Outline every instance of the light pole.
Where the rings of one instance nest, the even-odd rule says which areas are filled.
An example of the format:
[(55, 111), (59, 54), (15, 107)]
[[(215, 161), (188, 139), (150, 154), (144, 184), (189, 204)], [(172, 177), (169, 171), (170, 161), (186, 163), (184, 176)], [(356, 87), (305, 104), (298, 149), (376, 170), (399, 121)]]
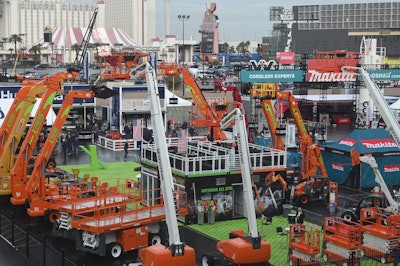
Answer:
[[(182, 20), (182, 41), (181, 58), (181, 62), (183, 65), (185, 61), (184, 58), (184, 37), (185, 39), (184, 32), (184, 27), (185, 21), (187, 21), (190, 17), (190, 15), (178, 15), (178, 18), (181, 22)], [(182, 74), (182, 78), (183, 90), (182, 95), (184, 96), (185, 89), (185, 85), (183, 80), (183, 76)]]
[(178, 18), (181, 22), (182, 20), (182, 26), (183, 24), (182, 31), (182, 41), (181, 58), (181, 62), (183, 65), (185, 61), (184, 58), (184, 37), (185, 39), (184, 33), (184, 29), (185, 21), (187, 21), (190, 17), (190, 15), (178, 15)]

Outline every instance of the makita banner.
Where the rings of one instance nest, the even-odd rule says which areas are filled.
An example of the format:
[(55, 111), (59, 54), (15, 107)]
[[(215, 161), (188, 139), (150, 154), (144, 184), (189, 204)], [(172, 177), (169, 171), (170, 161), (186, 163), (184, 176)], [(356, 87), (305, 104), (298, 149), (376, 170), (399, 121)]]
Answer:
[(338, 144), (346, 145), (351, 147), (355, 145), (357, 141), (355, 139), (347, 138), (343, 138)]
[(307, 74), (307, 81), (310, 82), (347, 82), (356, 81), (357, 74), (355, 73), (332, 72), (321, 72), (313, 70), (309, 70)]
[(279, 64), (292, 65), (295, 63), (295, 53), (293, 52), (277, 52), (277, 62), (278, 60)]
[(400, 170), (400, 164), (391, 164), (389, 165), (385, 165), (384, 168), (384, 172), (399, 172)]
[[(310, 82), (347, 82), (356, 81), (357, 74), (353, 73), (345, 72), (347, 73), (339, 72), (322, 72), (314, 70), (309, 70), (307, 73), (307, 81)], [(374, 81), (393, 81), (400, 80), (400, 70), (396, 69), (392, 69), (388, 70), (367, 70), (368, 73)]]
[(367, 148), (377, 149), (384, 148), (394, 147), (398, 147), (397, 145), (392, 138), (386, 138), (382, 139), (376, 139), (360, 140), (361, 144)]
[(340, 171), (344, 171), (344, 167), (345, 168), (343, 164), (339, 162), (332, 162), (332, 169)]

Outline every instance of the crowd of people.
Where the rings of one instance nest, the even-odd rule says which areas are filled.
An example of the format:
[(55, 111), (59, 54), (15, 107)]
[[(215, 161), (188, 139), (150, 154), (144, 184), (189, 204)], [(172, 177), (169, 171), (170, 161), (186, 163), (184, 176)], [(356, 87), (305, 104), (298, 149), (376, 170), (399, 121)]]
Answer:
[(61, 144), (62, 152), (64, 160), (68, 159), (67, 158), (67, 156), (74, 155), (76, 155), (75, 156), (79, 154), (80, 146), (78, 135), (78, 134), (74, 132), (68, 131), (66, 134), (62, 134), (61, 137)]

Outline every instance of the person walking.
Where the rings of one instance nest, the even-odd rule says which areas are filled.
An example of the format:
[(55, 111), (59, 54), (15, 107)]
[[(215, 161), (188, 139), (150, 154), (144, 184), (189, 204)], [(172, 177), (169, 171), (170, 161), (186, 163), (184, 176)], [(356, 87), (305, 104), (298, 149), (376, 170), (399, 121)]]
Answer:
[(124, 144), (124, 149), (125, 153), (124, 160), (126, 161), (128, 155), (128, 151), (129, 145), (127, 140)]
[(303, 212), (301, 207), (299, 207), (296, 213), (296, 219), (298, 224), (303, 224), (305, 216), (304, 212)]
[(73, 144), (73, 138), (70, 132), (68, 132), (66, 137), (67, 145), (67, 151), (68, 155), (71, 155), (72, 154)]
[(67, 158), (68, 148), (68, 144), (66, 139), (65, 137), (62, 141), (61, 147), (62, 145), (62, 151), (64, 160), (65, 162)]
[(400, 255), (400, 243), (398, 242), (397, 241), (394, 245), (393, 249), (392, 249), (393, 265), (393, 266), (397, 266), (399, 265)]

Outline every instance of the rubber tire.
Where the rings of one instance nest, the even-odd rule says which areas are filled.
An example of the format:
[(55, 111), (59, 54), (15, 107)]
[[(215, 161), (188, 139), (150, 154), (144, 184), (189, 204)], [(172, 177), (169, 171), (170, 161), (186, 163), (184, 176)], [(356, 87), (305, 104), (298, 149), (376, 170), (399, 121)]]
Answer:
[(156, 233), (157, 234), (150, 234), (149, 237), (149, 246), (152, 246), (158, 244), (162, 244), (162, 237), (160, 235)]
[(310, 201), (309, 197), (306, 195), (301, 195), (299, 199), (299, 203), (304, 206), (308, 204)]
[(122, 249), (121, 245), (115, 242), (111, 242), (113, 243), (108, 244), (108, 253), (111, 257), (115, 259), (119, 257), (122, 253)]
[(51, 211), (48, 216), (50, 222), (53, 223), (61, 217), (60, 213), (57, 211)]
[(342, 214), (342, 218), (346, 221), (358, 222), (357, 221), (357, 219), (353, 213), (348, 211), (346, 211)]
[(206, 255), (208, 254), (204, 255), (203, 256), (201, 261), (201, 265), (204, 266), (215, 266), (215, 262), (213, 256), (211, 255)]

